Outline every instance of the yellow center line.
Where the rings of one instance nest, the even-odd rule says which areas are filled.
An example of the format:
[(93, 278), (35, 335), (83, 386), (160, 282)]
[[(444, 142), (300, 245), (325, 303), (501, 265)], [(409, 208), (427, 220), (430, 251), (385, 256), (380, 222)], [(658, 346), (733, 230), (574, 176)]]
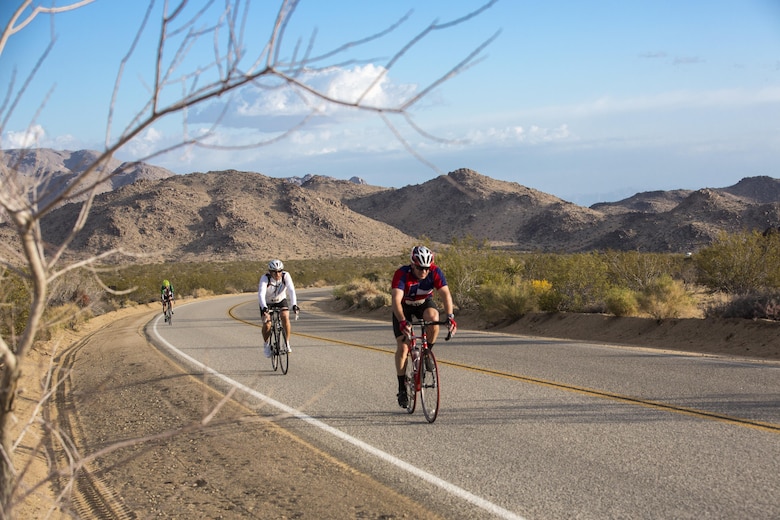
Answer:
[[(662, 402), (649, 400), (590, 388), (509, 373), (487, 368), (448, 361), (443, 361), (437, 358), (438, 363), (483, 374), (492, 375), (514, 380), (576, 393), (660, 410), (742, 426), (773, 433), (780, 433), (780, 424), (771, 423), (731, 416), (714, 412), (684, 407)], [(296, 332), (294, 335), (354, 347), (380, 352), (394, 354), (396, 350), (348, 342), (335, 339)], [(228, 310), (229, 315), (238, 321), (256, 327), (260, 327), (260, 325), (235, 316), (232, 311), (242, 303), (237, 305)]]

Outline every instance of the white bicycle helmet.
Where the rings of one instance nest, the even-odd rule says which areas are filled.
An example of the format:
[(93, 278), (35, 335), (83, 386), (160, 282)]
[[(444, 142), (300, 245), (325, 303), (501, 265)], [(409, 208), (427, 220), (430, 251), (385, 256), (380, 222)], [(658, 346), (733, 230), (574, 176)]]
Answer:
[(275, 259), (275, 260), (270, 261), (268, 267), (270, 272), (271, 271), (281, 271), (285, 268), (281, 260)]
[(430, 268), (433, 262), (434, 256), (432, 252), (428, 248), (424, 246), (415, 246), (411, 252), (411, 260), (412, 264), (417, 266), (421, 268)]

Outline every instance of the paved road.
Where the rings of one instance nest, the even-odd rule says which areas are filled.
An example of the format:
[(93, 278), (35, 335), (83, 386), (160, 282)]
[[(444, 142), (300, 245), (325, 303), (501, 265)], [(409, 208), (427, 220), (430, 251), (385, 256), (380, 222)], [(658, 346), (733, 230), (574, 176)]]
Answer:
[[(306, 311), (294, 326), (289, 374), (275, 373), (260, 351), (259, 315), (255, 295), (238, 295), (177, 307), (172, 327), (155, 320), (150, 325), (150, 336), (186, 362), (209, 367), (215, 385), (237, 384), (260, 413), (280, 414), (279, 424), (354, 467), (409, 494), (407, 486), (418, 480), (419, 490), (410, 494), (447, 518), (780, 518), (780, 363), (700, 356), (687, 356), (649, 350), (465, 331), (460, 331), (452, 342), (436, 344), (442, 381), (442, 406), (437, 422), (428, 425), (419, 410), (410, 416), (395, 404), (394, 343), (388, 324)], [(303, 302), (323, 296), (321, 290), (300, 291)]]

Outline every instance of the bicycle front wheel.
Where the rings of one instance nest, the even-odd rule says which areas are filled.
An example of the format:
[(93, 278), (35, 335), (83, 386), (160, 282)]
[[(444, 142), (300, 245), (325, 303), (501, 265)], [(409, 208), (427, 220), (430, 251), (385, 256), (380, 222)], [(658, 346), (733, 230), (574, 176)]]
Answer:
[(411, 352), (409, 352), (406, 362), (405, 381), (407, 396), (407, 405), (406, 409), (409, 414), (414, 412), (416, 405), (416, 389), (413, 357)]
[(271, 362), (273, 370), (276, 371), (279, 367), (280, 356), (279, 335), (278, 331), (273, 330), (270, 337), (271, 343)]
[(289, 365), (289, 361), (287, 347), (287, 338), (284, 329), (282, 329), (279, 337), (280, 337), (278, 344), (279, 360), (279, 364), (281, 368), (283, 374), (287, 374)]
[(422, 359), (420, 365), (420, 372), (421, 386), (420, 390), (421, 398), (421, 404), (426, 420), (430, 423), (434, 422), (438, 414), (440, 399), (440, 392), (438, 368), (435, 357), (432, 350), (428, 349), (424, 349)]

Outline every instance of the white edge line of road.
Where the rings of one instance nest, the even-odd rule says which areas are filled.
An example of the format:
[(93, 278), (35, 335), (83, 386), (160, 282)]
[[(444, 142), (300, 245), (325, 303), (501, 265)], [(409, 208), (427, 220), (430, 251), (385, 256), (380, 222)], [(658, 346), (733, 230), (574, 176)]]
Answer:
[(263, 401), (287, 414), (312, 425), (372, 455), (436, 486), (501, 518), (512, 520), (526, 520), (520, 516), (438, 477), (414, 466), (367, 443), (347, 434), (297, 410), (271, 398), (224, 375), (196, 360), (175, 347), (160, 335), (157, 328), (161, 314), (154, 319), (152, 329), (159, 342), (176, 355), (199, 368), (210, 375), (214, 376), (259, 400)]

